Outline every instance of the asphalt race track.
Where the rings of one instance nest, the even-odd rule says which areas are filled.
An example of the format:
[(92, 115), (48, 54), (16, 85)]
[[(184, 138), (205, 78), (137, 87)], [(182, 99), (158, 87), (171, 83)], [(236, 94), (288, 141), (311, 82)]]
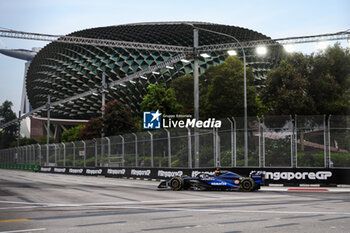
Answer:
[(266, 190), (252, 193), (207, 191), (184, 191), (176, 192), (168, 190), (157, 190), (158, 182), (137, 180), (38, 173), (12, 170), (0, 170), (0, 232), (131, 232), (211, 232), (349, 232), (350, 226), (350, 192), (283, 192)]

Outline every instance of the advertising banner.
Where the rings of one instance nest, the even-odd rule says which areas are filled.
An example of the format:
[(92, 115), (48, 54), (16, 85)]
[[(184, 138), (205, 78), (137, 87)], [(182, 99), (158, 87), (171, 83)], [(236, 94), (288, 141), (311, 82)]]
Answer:
[[(324, 168), (220, 168), (220, 170), (226, 170), (234, 172), (243, 176), (248, 176), (253, 171), (259, 171), (264, 173), (266, 184), (284, 184), (288, 185), (311, 184), (323, 184), (327, 185), (336, 184), (350, 184), (350, 169)], [(196, 176), (201, 173), (213, 174), (216, 168), (201, 168), (197, 169), (177, 168), (144, 168), (136, 167), (120, 168), (122, 167), (114, 168), (105, 168), (100, 167), (96, 168), (85, 168), (63, 167), (40, 167), (40, 172), (45, 172), (65, 174), (85, 175), (94, 176), (101, 175), (109, 177), (115, 177), (120, 178), (124, 177), (133, 178), (150, 179), (165, 180), (175, 176), (181, 176), (185, 175), (190, 176)]]

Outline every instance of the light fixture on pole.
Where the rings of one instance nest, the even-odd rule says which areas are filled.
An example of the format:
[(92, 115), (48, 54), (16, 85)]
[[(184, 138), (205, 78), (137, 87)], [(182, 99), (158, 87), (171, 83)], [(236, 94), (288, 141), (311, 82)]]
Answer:
[(200, 56), (204, 58), (209, 58), (211, 56), (209, 54), (205, 53), (201, 53)]
[(237, 52), (234, 50), (230, 50), (226, 52), (231, 56), (237, 56)]
[[(200, 30), (205, 31), (224, 36), (231, 38), (237, 42), (240, 47), (242, 51), (243, 58), (244, 80), (244, 166), (248, 167), (248, 140), (247, 117), (247, 97), (246, 64), (246, 57), (244, 49), (242, 45), (238, 39), (228, 34), (218, 32), (203, 28), (197, 27), (191, 24), (187, 24), (193, 27), (194, 35), (194, 51), (195, 55), (194, 62), (194, 95), (195, 104), (194, 102), (195, 112), (195, 117), (198, 116), (199, 111), (198, 106), (198, 102), (196, 104), (196, 100), (198, 101), (198, 57), (196, 56), (198, 44), (198, 30)], [(198, 139), (196, 140), (196, 131), (195, 133), (195, 162), (197, 162), (197, 156), (199, 156), (199, 154), (197, 154), (196, 146), (196, 142), (197, 140), (199, 145), (199, 141)], [(231, 50), (231, 54), (235, 54), (232, 52)]]
[(327, 48), (329, 45), (328, 41), (319, 41), (317, 44), (318, 51), (319, 50), (323, 50), (327, 49)]
[(291, 53), (293, 53), (295, 50), (295, 48), (293, 44), (287, 44), (283, 45), (283, 46), (286, 52)]
[(264, 46), (258, 46), (256, 49), (257, 54), (263, 56), (267, 54), (267, 48)]

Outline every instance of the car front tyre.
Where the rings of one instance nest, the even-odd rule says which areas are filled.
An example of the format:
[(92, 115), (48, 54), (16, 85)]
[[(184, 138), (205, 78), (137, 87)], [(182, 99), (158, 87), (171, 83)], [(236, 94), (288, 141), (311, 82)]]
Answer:
[(170, 188), (174, 191), (178, 191), (182, 189), (183, 189), (184, 185), (184, 181), (179, 177), (174, 177), (170, 179), (169, 184)]

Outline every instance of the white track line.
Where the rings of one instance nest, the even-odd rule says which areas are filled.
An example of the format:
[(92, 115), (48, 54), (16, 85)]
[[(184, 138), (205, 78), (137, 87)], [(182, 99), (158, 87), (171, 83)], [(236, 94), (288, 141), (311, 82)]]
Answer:
[(331, 212), (311, 211), (276, 211), (270, 210), (272, 211), (265, 210), (267, 211), (261, 210), (248, 210), (218, 209), (202, 209), (182, 208), (171, 208), (167, 207), (163, 208), (155, 207), (138, 207), (134, 206), (124, 207), (118, 207), (108, 206), (104, 208), (113, 209), (135, 209), (156, 210), (164, 210), (177, 211), (198, 212), (222, 212), (243, 213), (254, 213), (275, 214), (305, 214), (314, 215), (318, 214), (327, 215), (350, 215), (350, 212)]
[[(11, 204), (17, 204), (26, 205), (28, 206), (23, 206), (15, 207), (17, 206), (9, 207), (4, 207), (0, 208), (0, 210), (11, 209), (17, 209), (36, 208), (59, 207), (83, 207), (96, 206), (100, 207), (105, 206), (117, 205), (122, 208), (125, 205), (131, 205), (136, 206), (134, 205), (151, 204), (165, 204), (170, 203), (174, 204), (184, 202), (192, 202), (194, 203), (206, 201), (212, 201), (210, 202), (216, 201), (229, 200), (236, 201), (234, 200), (256, 201), (256, 199), (252, 200), (250, 196), (238, 197), (229, 197), (225, 196), (227, 197), (222, 197), (214, 199), (212, 198), (188, 199), (190, 198), (182, 199), (174, 199), (152, 200), (132, 202), (118, 202), (96, 203), (71, 203), (73, 204), (67, 203), (38, 203), (22, 202), (4, 201), (0, 201), (0, 203)], [(274, 196), (269, 196), (263, 197), (265, 198), (259, 201), (269, 201), (266, 199), (273, 199), (277, 198), (286, 197), (285, 195), (272, 195)]]
[(43, 231), (47, 229), (45, 228), (39, 228), (37, 229), (27, 229), (21, 230), (7, 231), (0, 232), (1, 233), (9, 233), (24, 232), (28, 232), (39, 231)]

